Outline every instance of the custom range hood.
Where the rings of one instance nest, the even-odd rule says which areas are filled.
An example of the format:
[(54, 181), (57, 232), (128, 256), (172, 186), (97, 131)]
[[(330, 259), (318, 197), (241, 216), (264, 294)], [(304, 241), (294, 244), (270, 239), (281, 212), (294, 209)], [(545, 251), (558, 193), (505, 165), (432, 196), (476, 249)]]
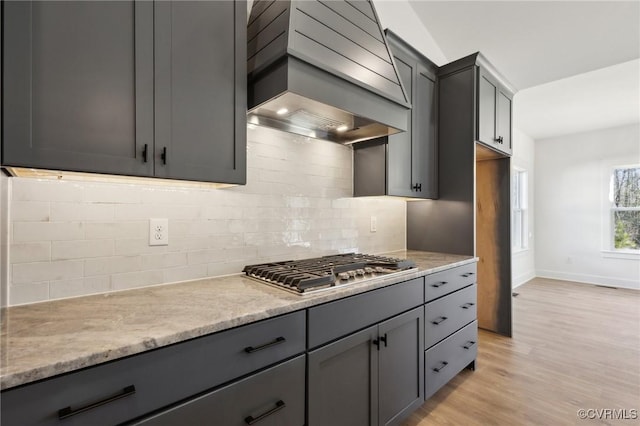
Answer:
[(256, 0), (253, 4), (248, 24), (247, 53), (249, 123), (271, 127), (297, 134), (342, 143), (351, 143), (388, 135), (407, 130), (409, 103), (372, 3), (366, 0)]

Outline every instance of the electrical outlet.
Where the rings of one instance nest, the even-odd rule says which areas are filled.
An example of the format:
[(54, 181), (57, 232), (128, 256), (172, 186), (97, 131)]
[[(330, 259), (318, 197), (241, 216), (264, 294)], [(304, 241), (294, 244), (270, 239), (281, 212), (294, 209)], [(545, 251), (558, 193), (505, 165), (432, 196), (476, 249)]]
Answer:
[(375, 216), (371, 216), (370, 221), (370, 232), (373, 232), (371, 233), (377, 232), (377, 217)]
[(151, 218), (149, 221), (149, 246), (161, 246), (169, 244), (169, 234), (168, 219), (164, 218)]

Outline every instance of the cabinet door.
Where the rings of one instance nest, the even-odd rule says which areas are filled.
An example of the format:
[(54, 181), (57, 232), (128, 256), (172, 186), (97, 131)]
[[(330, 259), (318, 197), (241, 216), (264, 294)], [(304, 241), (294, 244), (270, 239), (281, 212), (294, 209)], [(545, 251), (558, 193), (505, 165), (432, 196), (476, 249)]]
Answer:
[(421, 307), (379, 324), (379, 334), (381, 341), (379, 352), (379, 425), (394, 425), (399, 423), (424, 402), (424, 363), (423, 336), (422, 326), (423, 322), (423, 308)]
[(339, 340), (309, 353), (308, 360), (308, 417), (310, 426), (333, 426), (374, 425), (378, 424), (377, 414), (378, 386), (376, 369), (378, 365), (378, 351), (372, 348), (372, 341), (377, 338), (377, 326), (372, 326), (362, 331)]
[(492, 147), (496, 147), (496, 113), (497, 83), (480, 67), (478, 79), (478, 113), (477, 117), (478, 123), (478, 140)]
[(155, 52), (156, 90), (155, 107), (156, 119), (155, 146), (156, 176), (180, 179), (245, 184), (246, 177), (246, 3), (225, 0), (221, 1), (190, 1), (156, 2), (155, 7)]
[(4, 1), (3, 64), (3, 165), (133, 175), (152, 175), (153, 162), (144, 160), (143, 154), (145, 146), (151, 152), (153, 141), (153, 4), (148, 2), (118, 1), (64, 2), (50, 1), (34, 2)]
[(498, 89), (497, 108), (497, 136), (500, 141), (498, 147), (502, 151), (508, 154), (512, 154), (512, 128), (511, 124), (512, 120), (512, 100), (502, 91)]
[(300, 426), (304, 424), (304, 404), (305, 356), (299, 357), (256, 374), (212, 392), (193, 399), (136, 423), (136, 425), (160, 426), (187, 425), (208, 425), (243, 426), (259, 422), (259, 426)]
[(411, 186), (418, 185), (418, 189), (413, 191), (412, 196), (420, 198), (437, 198), (438, 194), (437, 177), (437, 150), (436, 115), (435, 76), (425, 67), (418, 64), (416, 86), (416, 96), (413, 102), (414, 128), (415, 132), (413, 136), (411, 161), (412, 181)]
[[(407, 111), (408, 117), (407, 131), (392, 135), (388, 137), (387, 156), (387, 195), (404, 196), (409, 197), (415, 195), (412, 189), (412, 172), (411, 168), (412, 158), (412, 141), (415, 124), (411, 111)], [(413, 105), (414, 99), (414, 77), (416, 65), (414, 60), (403, 55), (399, 56), (394, 55), (395, 60), (400, 77), (410, 101)]]

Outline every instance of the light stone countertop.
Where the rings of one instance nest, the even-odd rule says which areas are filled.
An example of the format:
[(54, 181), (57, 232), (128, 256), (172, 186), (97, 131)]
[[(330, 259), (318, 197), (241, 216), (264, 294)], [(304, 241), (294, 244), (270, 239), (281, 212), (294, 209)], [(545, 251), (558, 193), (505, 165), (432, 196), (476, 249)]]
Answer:
[(385, 276), (306, 296), (301, 296), (251, 280), (243, 275), (234, 275), (123, 291), (5, 308), (1, 311), (0, 360), (0, 389), (6, 389), (171, 344), (327, 302), (422, 276), (452, 267), (474, 262), (475, 258), (467, 256), (415, 251), (396, 251), (386, 255), (414, 260), (418, 268), (397, 276)]

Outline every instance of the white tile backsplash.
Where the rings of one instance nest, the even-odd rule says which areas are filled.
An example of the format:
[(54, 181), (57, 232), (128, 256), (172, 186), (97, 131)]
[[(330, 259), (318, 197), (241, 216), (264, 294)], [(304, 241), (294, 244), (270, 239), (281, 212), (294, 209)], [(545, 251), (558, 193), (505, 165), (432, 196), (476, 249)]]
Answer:
[[(314, 256), (351, 251), (377, 253), (405, 248), (405, 200), (393, 198), (352, 198), (352, 147), (323, 141), (312, 140), (262, 128), (248, 130), (248, 185), (222, 189), (194, 187), (147, 185), (143, 183), (122, 183), (11, 178), (9, 205), (9, 249), (11, 268), (9, 282), (9, 304), (17, 304), (146, 286), (240, 272), (245, 264)], [(169, 245), (150, 247), (148, 243), (148, 220), (152, 217), (169, 218)], [(377, 216), (378, 231), (370, 233), (370, 216)]]

